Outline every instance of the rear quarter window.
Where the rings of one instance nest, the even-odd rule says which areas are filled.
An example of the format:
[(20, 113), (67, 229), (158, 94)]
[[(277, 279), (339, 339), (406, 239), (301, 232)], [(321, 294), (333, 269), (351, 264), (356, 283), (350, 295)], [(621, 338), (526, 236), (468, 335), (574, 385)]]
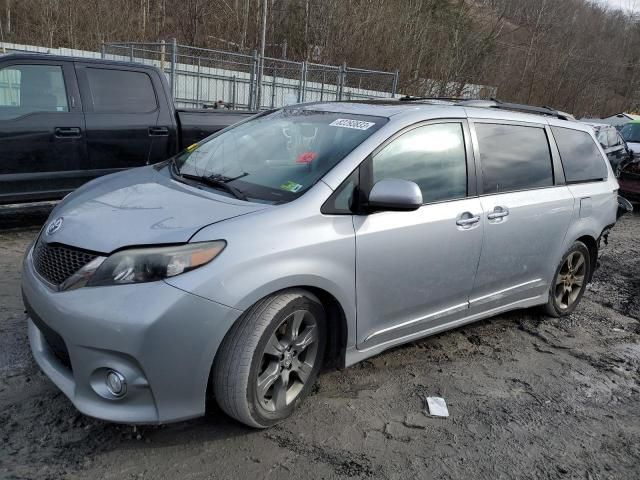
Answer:
[(559, 150), (567, 183), (575, 183), (597, 181), (601, 181), (607, 179), (607, 171), (605, 160), (593, 138), (587, 132), (559, 127), (551, 127), (552, 132)]

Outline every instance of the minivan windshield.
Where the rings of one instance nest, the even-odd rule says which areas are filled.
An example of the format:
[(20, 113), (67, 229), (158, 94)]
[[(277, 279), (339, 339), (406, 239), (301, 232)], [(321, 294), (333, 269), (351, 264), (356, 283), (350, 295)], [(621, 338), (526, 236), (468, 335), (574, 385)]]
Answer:
[(640, 123), (628, 123), (622, 127), (620, 132), (623, 138), (627, 142), (640, 143)]
[(174, 173), (180, 178), (196, 181), (242, 199), (275, 204), (288, 202), (303, 194), (349, 153), (387, 122), (387, 118), (290, 108), (280, 110), (242, 123), (189, 148), (177, 156), (174, 163)]

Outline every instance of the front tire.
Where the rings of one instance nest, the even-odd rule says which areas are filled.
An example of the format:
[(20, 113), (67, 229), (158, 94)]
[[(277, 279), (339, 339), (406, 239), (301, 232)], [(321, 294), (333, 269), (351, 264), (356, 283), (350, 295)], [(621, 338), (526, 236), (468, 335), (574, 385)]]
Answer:
[(577, 240), (564, 255), (554, 275), (550, 288), (548, 301), (544, 308), (546, 313), (551, 316), (556, 317), (566, 316), (572, 313), (578, 305), (584, 293), (589, 278), (591, 273), (591, 258), (589, 250), (584, 243)]
[(270, 296), (253, 305), (232, 328), (223, 341), (215, 362), (212, 378), (215, 397), (222, 410), (230, 416), (247, 425), (256, 428), (266, 428), (280, 422), (290, 416), (300, 402), (310, 391), (322, 366), (326, 342), (326, 316), (320, 301), (311, 293), (301, 289), (295, 289)]

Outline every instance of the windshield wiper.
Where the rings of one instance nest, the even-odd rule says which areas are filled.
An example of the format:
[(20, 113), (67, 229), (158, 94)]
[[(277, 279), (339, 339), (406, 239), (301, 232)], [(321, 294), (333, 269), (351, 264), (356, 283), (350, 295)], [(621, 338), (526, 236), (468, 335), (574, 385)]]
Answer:
[(220, 175), (202, 176), (181, 173), (177, 175), (182, 178), (199, 182), (217, 189), (223, 190), (231, 194), (238, 199), (248, 201), (247, 196), (242, 191), (227, 183), (241, 177), (238, 177), (229, 179)]

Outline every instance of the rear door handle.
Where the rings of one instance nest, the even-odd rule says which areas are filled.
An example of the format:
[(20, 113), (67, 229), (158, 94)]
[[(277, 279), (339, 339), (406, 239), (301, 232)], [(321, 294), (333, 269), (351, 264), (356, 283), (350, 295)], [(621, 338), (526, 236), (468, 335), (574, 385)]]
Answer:
[(508, 216), (510, 212), (508, 208), (503, 206), (496, 206), (492, 212), (487, 215), (488, 220), (493, 220), (502, 218)]
[(148, 128), (148, 135), (151, 136), (168, 136), (169, 134), (169, 127), (164, 127), (152, 126)]
[(478, 215), (474, 216), (471, 212), (465, 212), (459, 216), (456, 222), (457, 225), (463, 227), (469, 227), (479, 222), (481, 217)]
[(56, 138), (81, 138), (82, 134), (81, 133), (81, 129), (78, 127), (56, 127), (54, 130), (54, 134)]

